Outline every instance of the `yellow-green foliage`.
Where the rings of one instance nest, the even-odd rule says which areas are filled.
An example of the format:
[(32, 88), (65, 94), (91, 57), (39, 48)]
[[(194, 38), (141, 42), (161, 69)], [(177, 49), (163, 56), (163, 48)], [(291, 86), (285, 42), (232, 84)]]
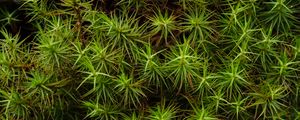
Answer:
[(300, 119), (300, 83), (298, 75), (300, 75), (300, 10), (300, 0), (16, 0), (12, 1), (0, 0), (0, 120), (80, 120), (85, 119), (116, 120), (171, 120), (175, 119), (182, 120), (233, 120), (282, 119), (292, 120)]

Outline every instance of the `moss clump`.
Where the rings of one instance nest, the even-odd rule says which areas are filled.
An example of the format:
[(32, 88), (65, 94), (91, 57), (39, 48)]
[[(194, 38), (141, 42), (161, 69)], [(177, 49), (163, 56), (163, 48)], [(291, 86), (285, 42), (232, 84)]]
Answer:
[(6, 2), (1, 5), (0, 12), (0, 118), (8, 120), (16, 119), (25, 120), (48, 120), (58, 119), (75, 120), (90, 119), (141, 120), (145, 119), (158, 120), (185, 119), (192, 120), (223, 119), (252, 120), (261, 119), (300, 119), (299, 96), (300, 88), (299, 73), (300, 53), (299, 16), (299, 0), (293, 0), (129, 0), (22, 0), (17, 2)]

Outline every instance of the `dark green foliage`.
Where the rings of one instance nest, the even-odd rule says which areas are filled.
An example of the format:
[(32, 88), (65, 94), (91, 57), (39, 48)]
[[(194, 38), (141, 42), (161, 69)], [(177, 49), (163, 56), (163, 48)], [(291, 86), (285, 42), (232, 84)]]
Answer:
[(289, 120), (300, 119), (300, 83), (299, 79), (300, 69), (300, 52), (299, 17), (300, 0), (294, 0), (21, 0), (12, 5), (3, 5), (0, 1), (0, 120), (76, 120), (89, 119), (112, 120), (237, 120), (285, 119)]

